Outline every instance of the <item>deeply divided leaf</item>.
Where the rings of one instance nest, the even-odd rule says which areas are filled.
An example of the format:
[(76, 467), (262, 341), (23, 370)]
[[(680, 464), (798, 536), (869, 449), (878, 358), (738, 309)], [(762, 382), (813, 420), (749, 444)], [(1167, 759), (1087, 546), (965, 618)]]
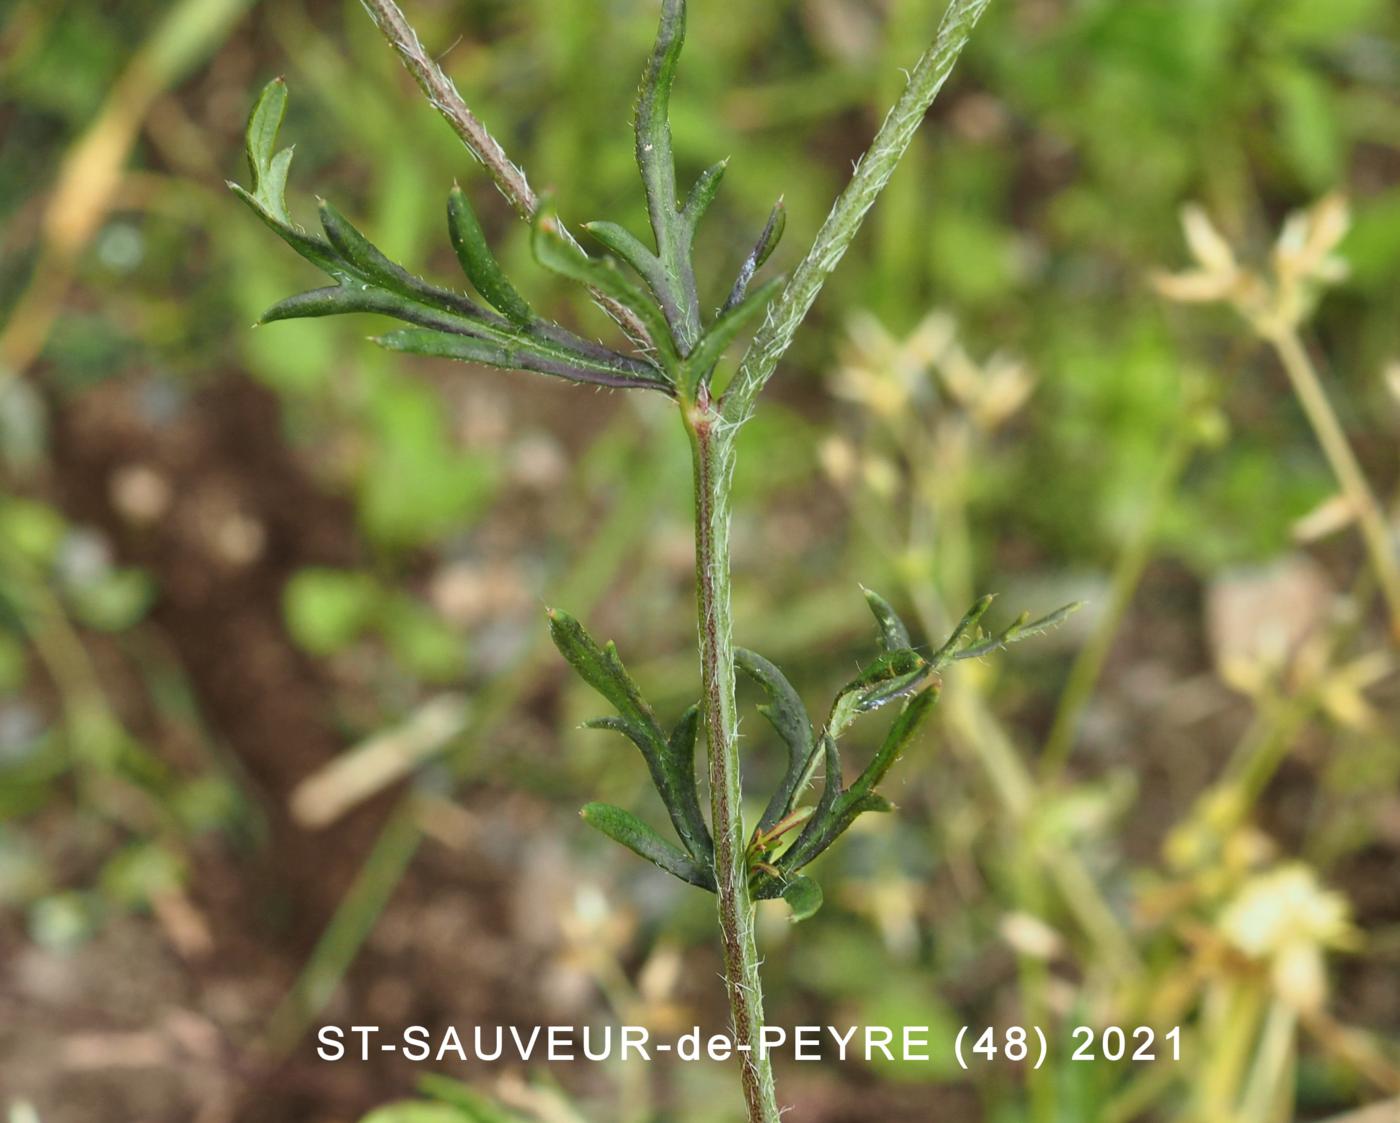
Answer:
[(290, 148), (277, 153), (276, 144), (286, 109), (288, 97), (285, 81), (279, 77), (265, 86), (249, 118), (245, 136), (247, 157), (253, 185), (253, 196), (259, 205), (278, 221), (290, 225), (285, 204), (285, 186), (292, 153)]
[(276, 234), (335, 281), (337, 285), (303, 293), (278, 303), (262, 317), (262, 323), (301, 317), (366, 312), (390, 316), (429, 331), (393, 332), (380, 341), (393, 349), (548, 374), (608, 387), (657, 389), (672, 394), (670, 379), (654, 363), (608, 349), (536, 317), (499, 268), (461, 191), (455, 191), (449, 201), (449, 231), (465, 271), (494, 312), (455, 291), (434, 285), (392, 261), (331, 204), (322, 201), (319, 210), (325, 238), (307, 233), (291, 221), (283, 196), (292, 149), (274, 150), (287, 99), (285, 85), (279, 80), (267, 86), (248, 120), (247, 153), (254, 186), (251, 190), (232, 183), (228, 185)]
[(911, 648), (883, 653), (842, 689), (832, 707), (826, 730), (834, 737), (839, 736), (857, 715), (873, 710), (914, 691), (928, 679), (932, 666)]
[(618, 717), (598, 719), (592, 724), (621, 732), (635, 743), (644, 756), (659, 794), (687, 851), (697, 859), (708, 861), (714, 847), (700, 810), (693, 764), (694, 734), (690, 733), (687, 746), (684, 718), (680, 734), (674, 742), (664, 735), (651, 709), (623, 665), (612, 642), (600, 647), (576, 619), (561, 611), (551, 610), (549, 617), (550, 632), (557, 648), (582, 679), (614, 707)]

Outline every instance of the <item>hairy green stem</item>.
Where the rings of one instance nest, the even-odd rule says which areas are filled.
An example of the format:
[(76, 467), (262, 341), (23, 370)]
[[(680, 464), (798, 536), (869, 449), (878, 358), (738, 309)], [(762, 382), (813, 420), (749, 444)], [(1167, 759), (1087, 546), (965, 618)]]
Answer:
[(529, 222), (538, 208), (538, 199), (521, 168), (509, 159), (501, 145), (468, 106), (451, 79), (424, 48), (416, 32), (393, 0), (362, 0), (363, 6), (383, 36), (395, 50), (431, 105), (441, 114), (468, 149), (485, 168), (495, 184), (520, 217)]
[(734, 458), (734, 432), (722, 424), (715, 408), (702, 396), (701, 401), (681, 406), (692, 449), (694, 470), (697, 610), (702, 677), (702, 707), (706, 732), (716, 882), (725, 979), (733, 1023), (733, 1040), (742, 1065), (742, 1082), (749, 1123), (777, 1123), (779, 1116), (771, 1064), (759, 1046), (764, 1019), (753, 904), (749, 891), (737, 726), (731, 606), (729, 542), (730, 495)]
[[(394, 49), (428, 101), (448, 123), (467, 149), (481, 163), (500, 192), (521, 219), (532, 222), (539, 205), (539, 198), (529, 183), (524, 170), (510, 159), (501, 144), (469, 107), (452, 80), (424, 48), (416, 32), (394, 0), (361, 0), (362, 5), (387, 43)], [(606, 295), (594, 290), (592, 294), (597, 302), (634, 341), (644, 344), (651, 342), (646, 329), (631, 310)], [(560, 224), (560, 234), (574, 245), (572, 235)]]
[(736, 425), (748, 420), (759, 392), (772, 374), (825, 283), (861, 227), (864, 217), (885, 187), (961, 53), (989, 0), (951, 0), (934, 42), (917, 63), (901, 96), (897, 99), (819, 231), (812, 246), (776, 300), (744, 356), (733, 384), (723, 400), (724, 420)]

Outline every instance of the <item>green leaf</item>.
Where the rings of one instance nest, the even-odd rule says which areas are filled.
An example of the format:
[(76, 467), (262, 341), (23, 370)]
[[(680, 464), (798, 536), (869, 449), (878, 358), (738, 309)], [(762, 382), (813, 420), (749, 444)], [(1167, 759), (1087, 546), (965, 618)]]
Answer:
[[(825, 763), (825, 773), (822, 792), (818, 802), (797, 838), (777, 859), (776, 866), (782, 875), (794, 873), (809, 863), (836, 836), (830, 832), (843, 791), (841, 766), (835, 738), (824, 734), (821, 739), (820, 751)], [(781, 894), (784, 883), (783, 878), (765, 874), (755, 887), (755, 896), (765, 899)]]
[(836, 738), (828, 733), (822, 736), (822, 752), (824, 764), (823, 790), (813, 813), (797, 843), (792, 849), (799, 850), (804, 840), (822, 833), (824, 823), (828, 821), (843, 791), (843, 778)]
[(663, 0), (655, 44), (644, 71), (635, 111), (635, 155), (643, 183), (657, 254), (664, 267), (663, 286), (669, 294), (662, 302), (675, 341), (680, 351), (689, 352), (701, 331), (699, 305), (691, 254), (693, 230), (678, 206), (678, 193), (669, 117), (670, 97), (685, 37), (686, 7), (684, 0)]
[(832, 706), (826, 732), (837, 738), (859, 714), (871, 711), (911, 692), (929, 677), (934, 667), (915, 651), (904, 649), (883, 654), (862, 671), (860, 675), (841, 690)]
[(638, 316), (650, 336), (665, 370), (674, 370), (679, 363), (666, 318), (651, 300), (622, 273), (615, 260), (609, 257), (596, 259), (588, 256), (579, 246), (564, 238), (556, 216), (542, 213), (534, 222), (531, 245), (536, 258), (545, 268), (600, 292), (626, 307)]
[(250, 207), (259, 218), (298, 254), (338, 280), (351, 276), (330, 245), (320, 238), (307, 234), (289, 220), (267, 209), (262, 201), (238, 184), (230, 182), (226, 185)]
[(323, 228), (332, 247), (361, 279), (414, 301), (479, 323), (482, 328), (490, 326), (488, 314), (480, 306), (460, 295), (431, 284), (395, 263), (361, 233), (329, 202), (320, 200), (319, 213)]
[(878, 793), (871, 792), (852, 802), (851, 808), (857, 815), (865, 812), (880, 813), (889, 813), (895, 811), (895, 805), (889, 800)]
[(632, 741), (644, 754), (649, 756), (657, 752), (656, 739), (652, 731), (644, 724), (618, 716), (604, 716), (585, 720), (582, 724), (584, 728), (617, 732)]
[(793, 923), (798, 923), (813, 916), (823, 904), (823, 893), (817, 882), (806, 875), (790, 879), (783, 889), (781, 896), (791, 909), (791, 919)]
[(246, 153), (253, 185), (252, 192), (230, 181), (227, 186), (255, 212), (274, 232), (303, 257), (334, 276), (343, 276), (333, 249), (320, 239), (306, 234), (292, 222), (285, 201), (285, 190), (293, 150), (289, 148), (274, 152), (288, 97), (285, 82), (280, 77), (267, 84), (250, 114), (246, 132)]
[(774, 664), (756, 653), (742, 648), (734, 648), (735, 666), (750, 677), (764, 690), (770, 701), (757, 708), (773, 727), (788, 748), (788, 766), (780, 786), (771, 798), (757, 828), (760, 833), (768, 830), (790, 813), (800, 793), (804, 771), (814, 752), (815, 742), (811, 721), (799, 696), (788, 680)]
[(980, 598), (967, 612), (940, 649), (932, 656), (931, 663), (935, 669), (940, 669), (952, 661), (969, 638), (975, 636), (980, 620), (989, 609), (994, 599), (994, 595), (988, 594)]
[(727, 311), (740, 303), (744, 298), (755, 273), (768, 259), (779, 243), (785, 230), (786, 214), (784, 200), (780, 197), (775, 204), (757, 241), (742, 264), (734, 285), (723, 307), (723, 311)]
[(287, 106), (288, 93), (285, 81), (279, 76), (265, 86), (249, 117), (245, 137), (247, 158), (254, 187), (253, 195), (259, 205), (280, 222), (290, 225), (284, 199), (286, 180), (292, 153), (290, 148), (276, 152), (275, 147)]
[(449, 359), (500, 368), (546, 374), (588, 384), (622, 388), (669, 389), (666, 385), (655, 378), (634, 373), (629, 369), (584, 355), (571, 355), (567, 360), (559, 358), (558, 348), (545, 352), (535, 340), (518, 337), (499, 342), (436, 330), (399, 329), (374, 338), (374, 342), (389, 350), (429, 357)]
[(424, 305), (402, 295), (379, 288), (337, 284), (307, 291), (284, 299), (267, 310), (258, 321), (260, 325), (286, 320), (356, 313), (380, 314), (439, 331), (462, 335), (475, 329), (470, 322), (454, 315)]
[(936, 689), (926, 689), (910, 699), (888, 732), (880, 748), (861, 776), (848, 789), (842, 790), (840, 784), (840, 766), (834, 742), (829, 736), (825, 738), (827, 775), (821, 800), (797, 841), (779, 859), (777, 865), (785, 873), (797, 871), (807, 865), (833, 844), (861, 814), (868, 812), (889, 812), (893, 805), (874, 789), (912, 740), (936, 704), (938, 693)]
[(860, 808), (860, 803), (873, 794), (874, 790), (909, 745), (937, 703), (939, 691), (934, 687), (922, 691), (910, 698), (897, 717), (871, 762), (843, 796), (843, 800), (848, 807), (859, 810), (874, 809), (873, 805)]
[(620, 719), (599, 719), (594, 725), (617, 730), (632, 739), (646, 759), (654, 783), (665, 804), (682, 843), (692, 856), (707, 864), (713, 852), (712, 841), (700, 811), (692, 756), (688, 762), (681, 761), (619, 658), (612, 642), (600, 647), (577, 620), (560, 610), (549, 610), (550, 634), (557, 648), (582, 679), (614, 707)]
[(695, 860), (661, 837), (649, 826), (626, 810), (609, 804), (594, 802), (582, 807), (580, 814), (584, 821), (610, 838), (674, 876), (693, 885), (714, 891), (716, 887), (713, 871)]
[(318, 199), (318, 214), (326, 237), (338, 255), (360, 278), (374, 283), (390, 291), (415, 299), (426, 295), (424, 289), (433, 295), (450, 295), (429, 286), (392, 261), (327, 200)]
[(538, 319), (533, 310), (507, 278), (491, 250), (478, 220), (465, 194), (459, 186), (454, 185), (449, 195), (447, 211), (450, 240), (464, 273), (485, 300), (514, 323), (524, 326)]
[(1083, 606), (1083, 602), (1072, 602), (1032, 622), (1027, 622), (1029, 613), (1024, 613), (1002, 632), (982, 642), (973, 644), (956, 652), (952, 657), (954, 661), (981, 657), (1032, 637), (1046, 633), (1056, 628)]
[[(461, 344), (419, 333), (392, 336), (385, 341), (390, 348), (551, 374), (597, 385), (672, 391), (668, 376), (652, 362), (612, 351), (537, 317), (502, 274), (460, 189), (449, 196), (449, 231), (465, 271), (499, 315), (459, 293), (434, 285), (392, 261), (330, 204), (322, 200), (319, 208), (326, 239), (311, 236), (291, 223), (281, 197), (292, 150), (270, 155), (285, 104), (285, 88), (278, 86), (265, 91), (249, 121), (248, 156), (254, 176), (254, 191), (230, 183), (230, 188), (295, 251), (332, 277), (338, 284), (297, 295), (275, 304), (259, 322), (360, 312), (386, 315), (438, 332), (491, 341), (491, 345)], [(555, 253), (560, 260), (572, 259), (575, 275), (594, 264), (574, 245), (571, 253)], [(618, 299), (619, 287), (605, 283), (606, 266), (592, 272), (594, 286)], [(649, 320), (644, 297), (638, 315), (657, 330), (666, 320), (652, 307)], [(669, 340), (663, 330), (657, 345), (664, 358)]]
[(689, 778), (689, 783), (681, 782), (678, 796), (684, 804), (684, 816), (688, 822), (697, 824), (696, 833), (702, 836), (706, 858), (711, 852), (711, 841), (700, 806), (698, 785), (695, 779), (695, 756), (700, 720), (700, 707), (697, 702), (687, 709), (674, 727), (668, 741), (668, 749), (671, 771), (683, 780)]
[(887, 653), (911, 648), (912, 644), (908, 628), (889, 603), (877, 593), (862, 586), (862, 592), (879, 626), (881, 649)]
[(785, 232), (786, 222), (786, 211), (784, 198), (780, 196), (776, 201), (753, 249), (750, 255), (755, 270), (762, 267), (776, 249)]
[(597, 221), (584, 224), (584, 229), (609, 251), (624, 261), (644, 279), (656, 300), (668, 317), (668, 321), (677, 314), (666, 271), (660, 259), (626, 228), (618, 224), (605, 221)]
[(562, 610), (550, 609), (548, 613), (551, 636), (559, 651), (585, 682), (603, 697), (626, 719), (655, 732), (657, 738), (663, 740), (652, 711), (641, 697), (640, 692), (618, 657), (613, 642), (601, 648), (577, 620)]
[(706, 382), (725, 351), (734, 341), (740, 332), (761, 313), (765, 311), (784, 280), (779, 277), (770, 280), (737, 305), (723, 312), (707, 330), (684, 361), (681, 382), (683, 393), (691, 394), (702, 382)]
[[(643, 74), (636, 109), (636, 155), (649, 199), (674, 212), (677, 204), (669, 116), (670, 97), (686, 33), (686, 0), (663, 0), (656, 40)], [(663, 237), (665, 231), (657, 231), (658, 241)]]
[(682, 220), (692, 242), (702, 219), (716, 196), (728, 164), (727, 158), (705, 169), (693, 184), (682, 208)]

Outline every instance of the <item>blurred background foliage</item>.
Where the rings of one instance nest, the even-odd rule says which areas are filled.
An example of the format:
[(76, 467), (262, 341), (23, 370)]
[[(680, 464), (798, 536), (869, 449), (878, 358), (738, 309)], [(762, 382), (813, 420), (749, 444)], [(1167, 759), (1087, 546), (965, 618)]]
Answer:
[[(14, 1120), (342, 1120), (413, 1092), (419, 1072), (404, 1063), (321, 1065), (303, 1034), (319, 1023), (647, 1022), (660, 1033), (697, 1022), (722, 1028), (709, 903), (586, 836), (573, 811), (585, 792), (652, 814), (631, 755), (576, 725), (593, 711), (542, 643), (546, 602), (616, 638), (649, 696), (673, 718), (696, 693), (687, 454), (667, 410), (631, 397), (383, 354), (364, 342), (371, 320), (250, 324), (267, 305), (314, 280), (223, 188), (241, 174), (242, 120), (264, 81), (286, 75), (297, 161), (288, 200), (306, 223), (322, 190), (397, 259), (452, 277), (442, 211), (454, 178), (482, 211), (508, 272), (539, 306), (598, 335), (610, 325), (531, 266), (526, 236), (351, 2), (9, 0), (0, 16), (0, 941), (0, 1104)], [(742, 441), (735, 538), (738, 639), (782, 660), (804, 693), (824, 695), (871, 645), (857, 580), (888, 593), (931, 634), (982, 591), (1044, 608), (1081, 596), (1091, 607), (1053, 639), (951, 674), (940, 721), (896, 779), (901, 808), (825, 863), (829, 907), (799, 929), (764, 914), (772, 1021), (937, 1025), (931, 1064), (785, 1066), (780, 1081), (802, 1120), (1181, 1120), (1250, 1123), (1329, 1117), (1400, 1096), (1400, 692), (1373, 581), (1325, 460), (1272, 354), (1226, 311), (1165, 304), (1148, 278), (1185, 260), (1178, 208), (1199, 200), (1244, 260), (1263, 260), (1285, 215), (1336, 189), (1351, 199), (1347, 279), (1330, 289), (1305, 331), (1310, 352), (1371, 484), (1393, 515), (1400, 457), (1400, 10), (1386, 0), (998, 0)], [(784, 269), (815, 229), (942, 12), (923, 0), (789, 0), (734, 8), (697, 0), (673, 117), (682, 175), (733, 158), (699, 257), (705, 276), (728, 277), (779, 193), (790, 210)], [(572, 223), (608, 216), (645, 226), (630, 145), (631, 101), (655, 14), (644, 0), (415, 0), (409, 14), (472, 104)], [(710, 1121), (736, 1117), (730, 1072), (718, 1066), (576, 1066), (466, 1073), (485, 1100), (439, 1085), (440, 1107), (389, 1107), (376, 1120), (529, 1118)], [(1186, 1027), (1181, 1064), (1071, 1063), (1068, 1028), (1079, 1023)], [(959, 1072), (947, 1044), (960, 1025), (1045, 1025), (1055, 1053), (1038, 1073), (1000, 1060)], [(748, 772), (765, 791), (781, 763), (751, 715)]]

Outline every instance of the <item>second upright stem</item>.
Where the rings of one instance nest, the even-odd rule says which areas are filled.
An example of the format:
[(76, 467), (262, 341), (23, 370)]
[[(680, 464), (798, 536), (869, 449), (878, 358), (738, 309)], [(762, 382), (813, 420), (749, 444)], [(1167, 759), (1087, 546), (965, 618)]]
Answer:
[(1393, 642), (1400, 643), (1400, 559), (1385, 514), (1370, 487), (1296, 329), (1287, 327), (1264, 331), (1265, 337), (1275, 350), (1344, 495), (1352, 507), (1390, 616), (1390, 629)]

